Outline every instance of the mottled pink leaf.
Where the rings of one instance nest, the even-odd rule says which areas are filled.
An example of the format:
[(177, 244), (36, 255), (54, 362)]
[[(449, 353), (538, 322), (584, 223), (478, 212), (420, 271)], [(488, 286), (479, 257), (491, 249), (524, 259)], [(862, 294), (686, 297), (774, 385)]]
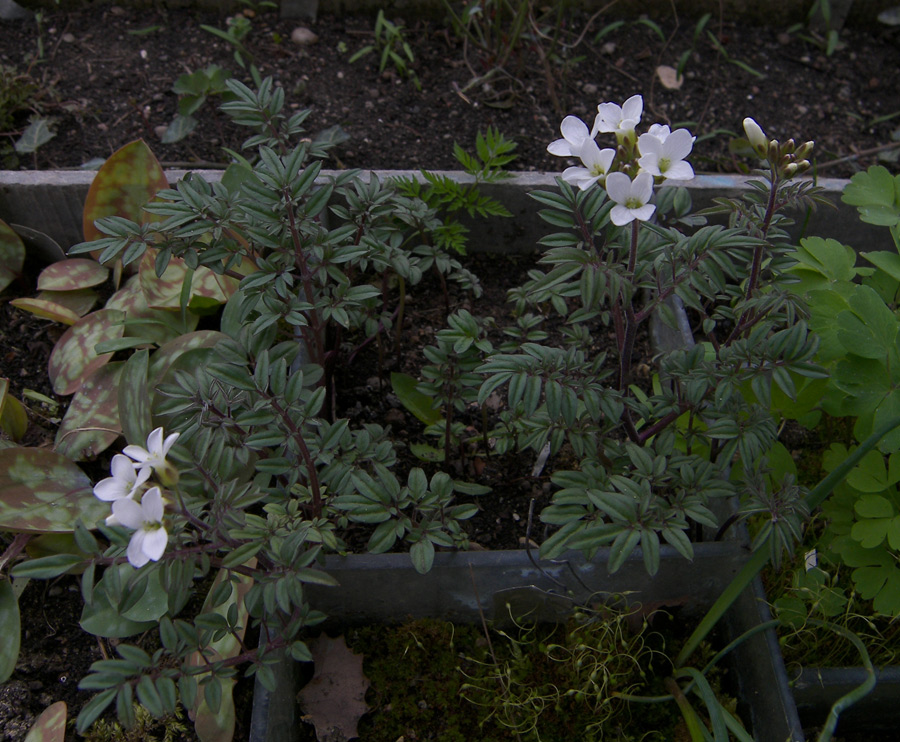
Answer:
[(83, 317), (65, 332), (52, 351), (48, 367), (49, 376), (55, 392), (61, 395), (67, 395), (75, 392), (89, 375), (109, 361), (112, 353), (97, 354), (95, 350), (97, 343), (122, 337), (124, 330), (123, 323), (124, 313), (116, 310), (102, 309)]
[(37, 295), (37, 300), (46, 301), (62, 306), (70, 310), (78, 316), (84, 316), (94, 308), (99, 296), (94, 290), (89, 288), (71, 291), (42, 291)]
[(10, 304), (21, 310), (26, 311), (36, 316), (64, 324), (73, 325), (81, 318), (78, 314), (69, 308), (53, 301), (49, 301), (45, 299), (19, 298), (11, 301)]
[(169, 187), (164, 171), (156, 158), (143, 140), (137, 140), (126, 145), (111, 155), (97, 173), (91, 185), (85, 203), (83, 215), (83, 230), (85, 242), (103, 236), (93, 224), (98, 218), (115, 215), (124, 217), (140, 223), (160, 218), (143, 212), (143, 208), (159, 191)]
[(79, 516), (89, 526), (108, 515), (109, 505), (94, 497), (90, 480), (74, 462), (55, 452), (38, 448), (13, 447), (0, 450), (0, 530), (38, 533), (72, 531)]
[(54, 263), (45, 268), (38, 277), (37, 288), (41, 290), (54, 291), (70, 291), (89, 288), (105, 282), (109, 274), (109, 269), (92, 259), (73, 258)]
[(106, 308), (124, 311), (128, 321), (143, 320), (140, 324), (126, 325), (125, 336), (144, 338), (161, 345), (186, 333), (192, 332), (199, 322), (199, 316), (191, 311), (186, 312), (183, 323), (180, 311), (170, 309), (164, 310), (152, 309), (148, 306), (140, 286), (140, 278), (136, 275), (129, 278), (123, 287), (112, 296), (106, 304)]
[(202, 330), (183, 335), (167, 343), (158, 349), (152, 356), (150, 362), (149, 376), (154, 386), (161, 380), (174, 360), (187, 351), (198, 348), (210, 348), (227, 337), (224, 333), (208, 330)]
[(0, 220), (0, 291), (4, 290), (12, 281), (20, 275), (24, 264), (25, 248), (21, 239), (4, 220)]
[[(157, 277), (155, 267), (156, 251), (148, 250), (143, 257), (140, 267), (140, 282), (148, 305), (155, 308), (180, 309), (180, 297), (187, 270), (183, 260), (173, 257), (161, 277)], [(200, 266), (194, 273), (191, 284), (191, 297), (202, 297), (218, 303), (225, 303), (237, 288), (238, 283), (235, 279), (217, 275), (207, 268)]]
[(123, 433), (118, 410), (118, 390), (120, 378), (124, 367), (124, 362), (112, 362), (99, 368), (87, 378), (73, 397), (57, 432), (54, 450), (72, 460), (93, 460), (100, 453), (108, 448)]
[(25, 737), (24, 742), (64, 742), (67, 716), (67, 704), (63, 701), (57, 701), (42, 712)]

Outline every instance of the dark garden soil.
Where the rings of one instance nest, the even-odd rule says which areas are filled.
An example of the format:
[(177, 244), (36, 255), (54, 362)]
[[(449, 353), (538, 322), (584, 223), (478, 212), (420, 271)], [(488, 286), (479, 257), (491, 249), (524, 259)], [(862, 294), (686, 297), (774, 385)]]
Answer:
[[(645, 120), (687, 124), (698, 135), (693, 162), (698, 171), (735, 172), (748, 165), (728, 150), (744, 116), (753, 115), (774, 138), (816, 139), (820, 174), (845, 177), (895, 151), (900, 115), (900, 34), (887, 26), (844, 29), (840, 37), (845, 46), (831, 55), (782, 28), (751, 27), (726, 19), (712, 19), (707, 26), (722, 44), (718, 52), (703, 31), (694, 41), (695, 19), (658, 18), (658, 32), (646, 23), (629, 23), (593, 41), (615, 16), (565, 18), (565, 42), (572, 45), (583, 30), (584, 38), (568, 52), (548, 41), (525, 44), (490, 81), (469, 87), (470, 80), (491, 70), (493, 62), (464, 47), (446, 23), (407, 18), (405, 28), (421, 90), (390, 66), (381, 74), (374, 54), (351, 64), (350, 55), (372, 40), (373, 18), (321, 18), (306, 25), (263, 12), (247, 17), (253, 27), (243, 43), (263, 76), (272, 75), (286, 90), (289, 106), (312, 109), (307, 124), (311, 134), (339, 125), (349, 137), (331, 156), (329, 167), (453, 169), (452, 143), (472, 148), (477, 133), (492, 125), (519, 144), (515, 169), (559, 171), (565, 164), (545, 153), (563, 115), (571, 113), (590, 121), (597, 103), (644, 93)], [(236, 63), (231, 46), (199, 26), (227, 27), (225, 15), (129, 10), (106, 5), (82, 12), (46, 12), (41, 21), (0, 21), (0, 164), (8, 168), (76, 168), (142, 136), (166, 166), (224, 166), (223, 146), (238, 149), (246, 134), (216, 109), (216, 96), (197, 111), (198, 129), (179, 142), (165, 145), (159, 140), (176, 113), (178, 98), (171, 88), (177, 76), (217, 63), (245, 81), (249, 75)], [(55, 700), (66, 699), (73, 719), (90, 694), (75, 689), (89, 664), (115, 649), (77, 631), (80, 603), (76, 581), (65, 578), (51, 583), (30, 583), (22, 595), (24, 649), (15, 675), (0, 687), (0, 742), (21, 740), (37, 714)], [(370, 392), (394, 370), (417, 374), (420, 350), (443, 327), (446, 311), (441, 301), (432, 309), (422, 303), (420, 314), (408, 316), (407, 348), (386, 354), (378, 376), (378, 358), (371, 344), (359, 353), (357, 371), (345, 374), (340, 412), (358, 422), (388, 422), (410, 441), (424, 441), (419, 422), (388, 395), (383, 407), (374, 407)], [(550, 486), (544, 477), (530, 477), (532, 460), (524, 458), (500, 472), (492, 459), (470, 454), (453, 473), (463, 478), (497, 483), (469, 530), (473, 543), (482, 548), (516, 548), (530, 535), (526, 528), (529, 500), (547, 501)], [(54, 398), (46, 377), (46, 362), (61, 328), (15, 310), (7, 301), (17, 295), (31, 295), (39, 266), (30, 266), (22, 285), (9, 288), (0, 299), (0, 376), (10, 379), (10, 393), (21, 399), (26, 388)], [(530, 264), (522, 259), (487, 271), (475, 256), (465, 262), (477, 275), (507, 277), (508, 285), (487, 285), (477, 313), (506, 321), (505, 290), (521, 282)], [(55, 137), (31, 155), (15, 154), (12, 147), (34, 114), (52, 117)], [(60, 409), (30, 400), (31, 423), (25, 445), (50, 445)], [(654, 72), (659, 65), (674, 65), (691, 46), (681, 89), (666, 90)], [(11, 84), (18, 91), (33, 83), (17, 110), (3, 122)], [(307, 25), (318, 40), (303, 47), (291, 40), (292, 30)], [(451, 310), (473, 306), (470, 296), (452, 293)], [(248, 715), (241, 712), (235, 739), (246, 739)], [(237, 691), (246, 701), (250, 685)], [(422, 465), (408, 458), (401, 465)]]
[[(732, 18), (712, 18), (697, 35), (697, 19), (669, 15), (609, 28), (617, 19), (614, 8), (595, 19), (571, 11), (563, 17), (558, 43), (552, 42), (548, 18), (538, 24), (545, 36), (530, 32), (501, 69), (495, 58), (463, 44), (444, 20), (400, 19), (414, 61), (408, 64), (422, 88), (400, 74), (390, 62), (380, 75), (377, 52), (351, 63), (352, 55), (373, 40), (373, 17), (322, 17), (308, 24), (278, 17), (276, 11), (248, 11), (245, 59), (285, 88), (289, 106), (312, 110), (307, 126), (312, 133), (339, 125), (351, 138), (334, 153), (334, 166), (388, 169), (453, 168), (452, 142), (471, 148), (477, 132), (493, 126), (519, 143), (517, 169), (557, 171), (565, 164), (545, 152), (564, 114), (575, 114), (589, 121), (599, 101), (621, 101), (638, 92), (645, 97), (645, 122), (684, 123), (698, 135), (693, 161), (698, 170), (734, 172), (741, 164), (729, 154), (728, 140), (741, 130), (742, 118), (752, 115), (773, 138), (814, 139), (821, 175), (843, 177), (876, 161), (878, 149), (896, 144), (900, 107), (900, 29), (878, 23), (841, 30), (839, 49), (829, 56), (803, 32), (780, 27), (755, 27)], [(175, 116), (178, 98), (171, 88), (177, 77), (216, 64), (248, 82), (250, 75), (235, 62), (233, 46), (200, 27), (228, 28), (226, 15), (181, 11), (139, 11), (102, 4), (84, 11), (45, 12), (41, 21), (0, 21), (0, 63), (4, 69), (1, 88), (20, 90), (30, 76), (37, 88), (12, 119), (0, 123), (0, 133), (9, 144), (19, 136), (34, 110), (52, 118), (56, 136), (33, 155), (6, 154), (6, 167), (69, 168), (106, 156), (134, 138), (146, 138), (163, 163), (198, 166), (226, 163), (221, 147), (238, 148), (244, 137), (217, 108), (215, 96), (195, 114), (199, 128), (177, 144), (161, 144), (160, 135)], [(683, 86), (667, 90), (655, 72), (660, 65), (675, 67), (686, 53)], [(292, 31), (306, 25), (317, 39), (303, 46), (292, 41)]]

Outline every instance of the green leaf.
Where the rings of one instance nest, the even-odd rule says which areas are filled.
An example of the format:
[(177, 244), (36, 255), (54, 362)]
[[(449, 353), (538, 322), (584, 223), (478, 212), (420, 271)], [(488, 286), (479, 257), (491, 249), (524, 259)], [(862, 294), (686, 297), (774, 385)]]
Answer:
[(93, 723), (115, 699), (118, 691), (117, 687), (113, 687), (103, 691), (92, 698), (82, 709), (77, 718), (76, 729), (80, 734), (84, 734)]
[(81, 565), (84, 560), (82, 556), (75, 554), (57, 554), (50, 556), (37, 558), (18, 563), (11, 571), (11, 575), (18, 578), (49, 579), (65, 574), (74, 567)]
[(890, 518), (894, 516), (895, 512), (894, 508), (890, 501), (885, 496), (869, 494), (861, 496), (855, 503), (854, 508), (858, 515), (864, 518)]
[(407, 374), (392, 371), (391, 376), (392, 389), (406, 408), (411, 412), (421, 421), (427, 425), (435, 425), (443, 419), (441, 412), (433, 407), (434, 398), (417, 390), (418, 381), (413, 377)]
[(0, 579), (0, 625), (3, 629), (0, 633), (0, 684), (5, 683), (14, 671), (19, 653), (21, 633), (20, 616), (18, 602), (11, 583), (8, 579)]
[(127, 611), (121, 612), (110, 596), (112, 578), (119, 578), (123, 584), (136, 572), (128, 562), (109, 567), (102, 578), (95, 586), (91, 603), (84, 606), (79, 624), (86, 632), (99, 636), (110, 638), (119, 638), (136, 635), (157, 625), (158, 619), (168, 611), (168, 594), (161, 584), (159, 570), (155, 570), (146, 582), (144, 592), (134, 604)]
[(845, 189), (841, 199), (846, 203), (856, 206), (863, 221), (882, 226), (893, 226), (900, 223), (900, 175), (894, 176), (883, 166), (872, 166), (865, 172), (855, 174)]
[(108, 514), (108, 505), (94, 497), (91, 481), (73, 461), (51, 451), (35, 448), (10, 447), (0, 450), (0, 529), (32, 533), (72, 531), (77, 518), (90, 525)]
[(14, 442), (19, 442), (24, 436), (28, 427), (28, 417), (23, 405), (8, 393), (9, 381), (4, 378), (0, 378), (0, 430), (4, 433)]
[(171, 144), (180, 141), (194, 131), (198, 123), (196, 119), (192, 116), (178, 113), (166, 128), (165, 132), (160, 141), (164, 144)]
[(56, 136), (56, 132), (51, 127), (56, 119), (43, 117), (32, 117), (31, 121), (14, 145), (15, 151), (19, 154), (31, 154), (37, 151), (37, 149), (48, 142)]
[[(236, 656), (241, 650), (240, 642), (246, 630), (248, 615), (244, 600), (254, 581), (252, 577), (235, 574), (226, 569), (220, 569), (215, 578), (203, 606), (202, 613), (213, 612), (224, 617), (232, 610), (236, 611), (238, 628), (235, 634), (227, 633), (206, 647), (206, 660), (198, 653), (191, 654), (189, 665), (200, 667), (211, 661), (223, 660)], [(198, 694), (192, 709), (195, 731), (202, 742), (207, 742), (231, 740), (234, 733), (235, 711), (232, 691), (235, 681), (229, 678), (221, 680), (221, 686), (210, 692), (211, 683), (207, 684), (205, 694)], [(230, 578), (235, 578), (229, 598), (218, 606), (212, 607), (212, 597), (217, 588)], [(251, 569), (256, 566), (256, 559), (251, 556), (245, 562)], [(200, 674), (197, 679), (202, 681), (209, 674)]]
[(849, 300), (850, 310), (842, 312), (836, 317), (839, 328), (839, 338), (848, 352), (867, 358), (884, 358), (895, 345), (900, 324), (897, 318), (877, 293), (867, 285), (858, 286)]
[(410, 556), (414, 567), (419, 574), (426, 574), (432, 567), (434, 556), (434, 546), (431, 541), (426, 538), (423, 538), (412, 545), (410, 549)]
[(863, 256), (877, 267), (886, 273), (896, 281), (900, 281), (900, 256), (895, 252), (879, 251), (875, 252), (862, 253)]

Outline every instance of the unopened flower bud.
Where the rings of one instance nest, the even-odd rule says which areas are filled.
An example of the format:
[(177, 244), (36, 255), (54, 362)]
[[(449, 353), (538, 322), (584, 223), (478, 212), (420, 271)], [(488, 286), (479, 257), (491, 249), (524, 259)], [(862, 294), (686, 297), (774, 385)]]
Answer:
[(781, 150), (783, 154), (791, 154), (795, 152), (796, 144), (793, 138), (789, 138), (783, 145)]
[(746, 137), (756, 152), (762, 156), (765, 156), (768, 145), (764, 131), (762, 129), (753, 118), (748, 117), (743, 120), (743, 126)]
[(807, 141), (798, 147), (795, 153), (795, 157), (799, 160), (804, 160), (808, 158), (812, 151), (814, 147), (814, 141)]
[(790, 178), (797, 174), (798, 170), (798, 163), (794, 162), (791, 162), (782, 168), (783, 173), (786, 178)]
[(163, 486), (169, 487), (173, 487), (178, 483), (180, 476), (179, 470), (171, 463), (163, 460), (162, 464), (158, 465), (154, 468), (154, 472), (157, 479)]
[(771, 163), (777, 162), (780, 158), (780, 143), (775, 138), (768, 143), (767, 152), (767, 158)]
[(801, 174), (807, 171), (811, 166), (809, 160), (804, 159), (799, 161), (796, 163), (797, 167), (797, 175)]

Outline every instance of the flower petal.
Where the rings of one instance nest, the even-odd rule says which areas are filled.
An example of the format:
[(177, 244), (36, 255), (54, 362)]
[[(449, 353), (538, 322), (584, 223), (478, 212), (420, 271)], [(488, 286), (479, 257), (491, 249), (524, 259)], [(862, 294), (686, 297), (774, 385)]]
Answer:
[(142, 530), (137, 530), (130, 539), (126, 554), (129, 562), (134, 568), (139, 568), (148, 563), (149, 559), (148, 555), (144, 552), (144, 541), (146, 537), (146, 532)]
[(635, 219), (634, 212), (623, 205), (617, 205), (611, 210), (610, 215), (611, 221), (618, 226), (623, 226), (631, 222)]
[(588, 138), (590, 133), (586, 124), (578, 117), (569, 115), (564, 118), (560, 126), (560, 130), (564, 138), (568, 141), (574, 144), (579, 144), (584, 140)]
[(640, 134), (638, 141), (638, 147), (639, 151), (642, 156), (653, 155), (658, 155), (663, 148), (664, 140), (650, 133)]
[(694, 172), (692, 166), (687, 162), (682, 160), (672, 164), (663, 175), (668, 180), (690, 180), (694, 178)]
[(93, 494), (102, 501), (112, 502), (124, 497), (127, 495), (127, 488), (121, 479), (115, 477), (111, 477), (100, 481), (93, 487)]
[(683, 160), (690, 154), (695, 138), (688, 129), (678, 129), (670, 134), (665, 141), (665, 151), (672, 160)]
[(632, 212), (635, 218), (641, 221), (648, 221), (652, 216), (656, 207), (652, 204), (647, 204), (637, 209), (633, 209)]
[(626, 100), (622, 107), (622, 118), (624, 119), (633, 120), (635, 124), (639, 123), (642, 115), (643, 107), (643, 100), (641, 95), (637, 94)]
[(642, 172), (637, 175), (632, 183), (630, 196), (640, 200), (642, 204), (646, 204), (650, 199), (652, 195), (653, 185), (653, 178), (651, 174), (646, 172)]
[(120, 524), (126, 527), (133, 529), (141, 529), (145, 522), (142, 506), (129, 498), (121, 498), (114, 501), (112, 507), (113, 514)]
[(617, 203), (622, 204), (627, 200), (631, 193), (631, 180), (625, 173), (619, 172), (614, 172), (607, 176), (605, 186), (610, 199)]
[(142, 541), (142, 552), (153, 561), (158, 561), (164, 553), (168, 542), (168, 535), (165, 529), (160, 527), (155, 529), (144, 531), (144, 537)]
[(163, 519), (164, 509), (161, 493), (159, 487), (153, 487), (146, 492), (142, 498), (140, 507), (142, 511), (144, 521), (151, 523), (159, 522)]

